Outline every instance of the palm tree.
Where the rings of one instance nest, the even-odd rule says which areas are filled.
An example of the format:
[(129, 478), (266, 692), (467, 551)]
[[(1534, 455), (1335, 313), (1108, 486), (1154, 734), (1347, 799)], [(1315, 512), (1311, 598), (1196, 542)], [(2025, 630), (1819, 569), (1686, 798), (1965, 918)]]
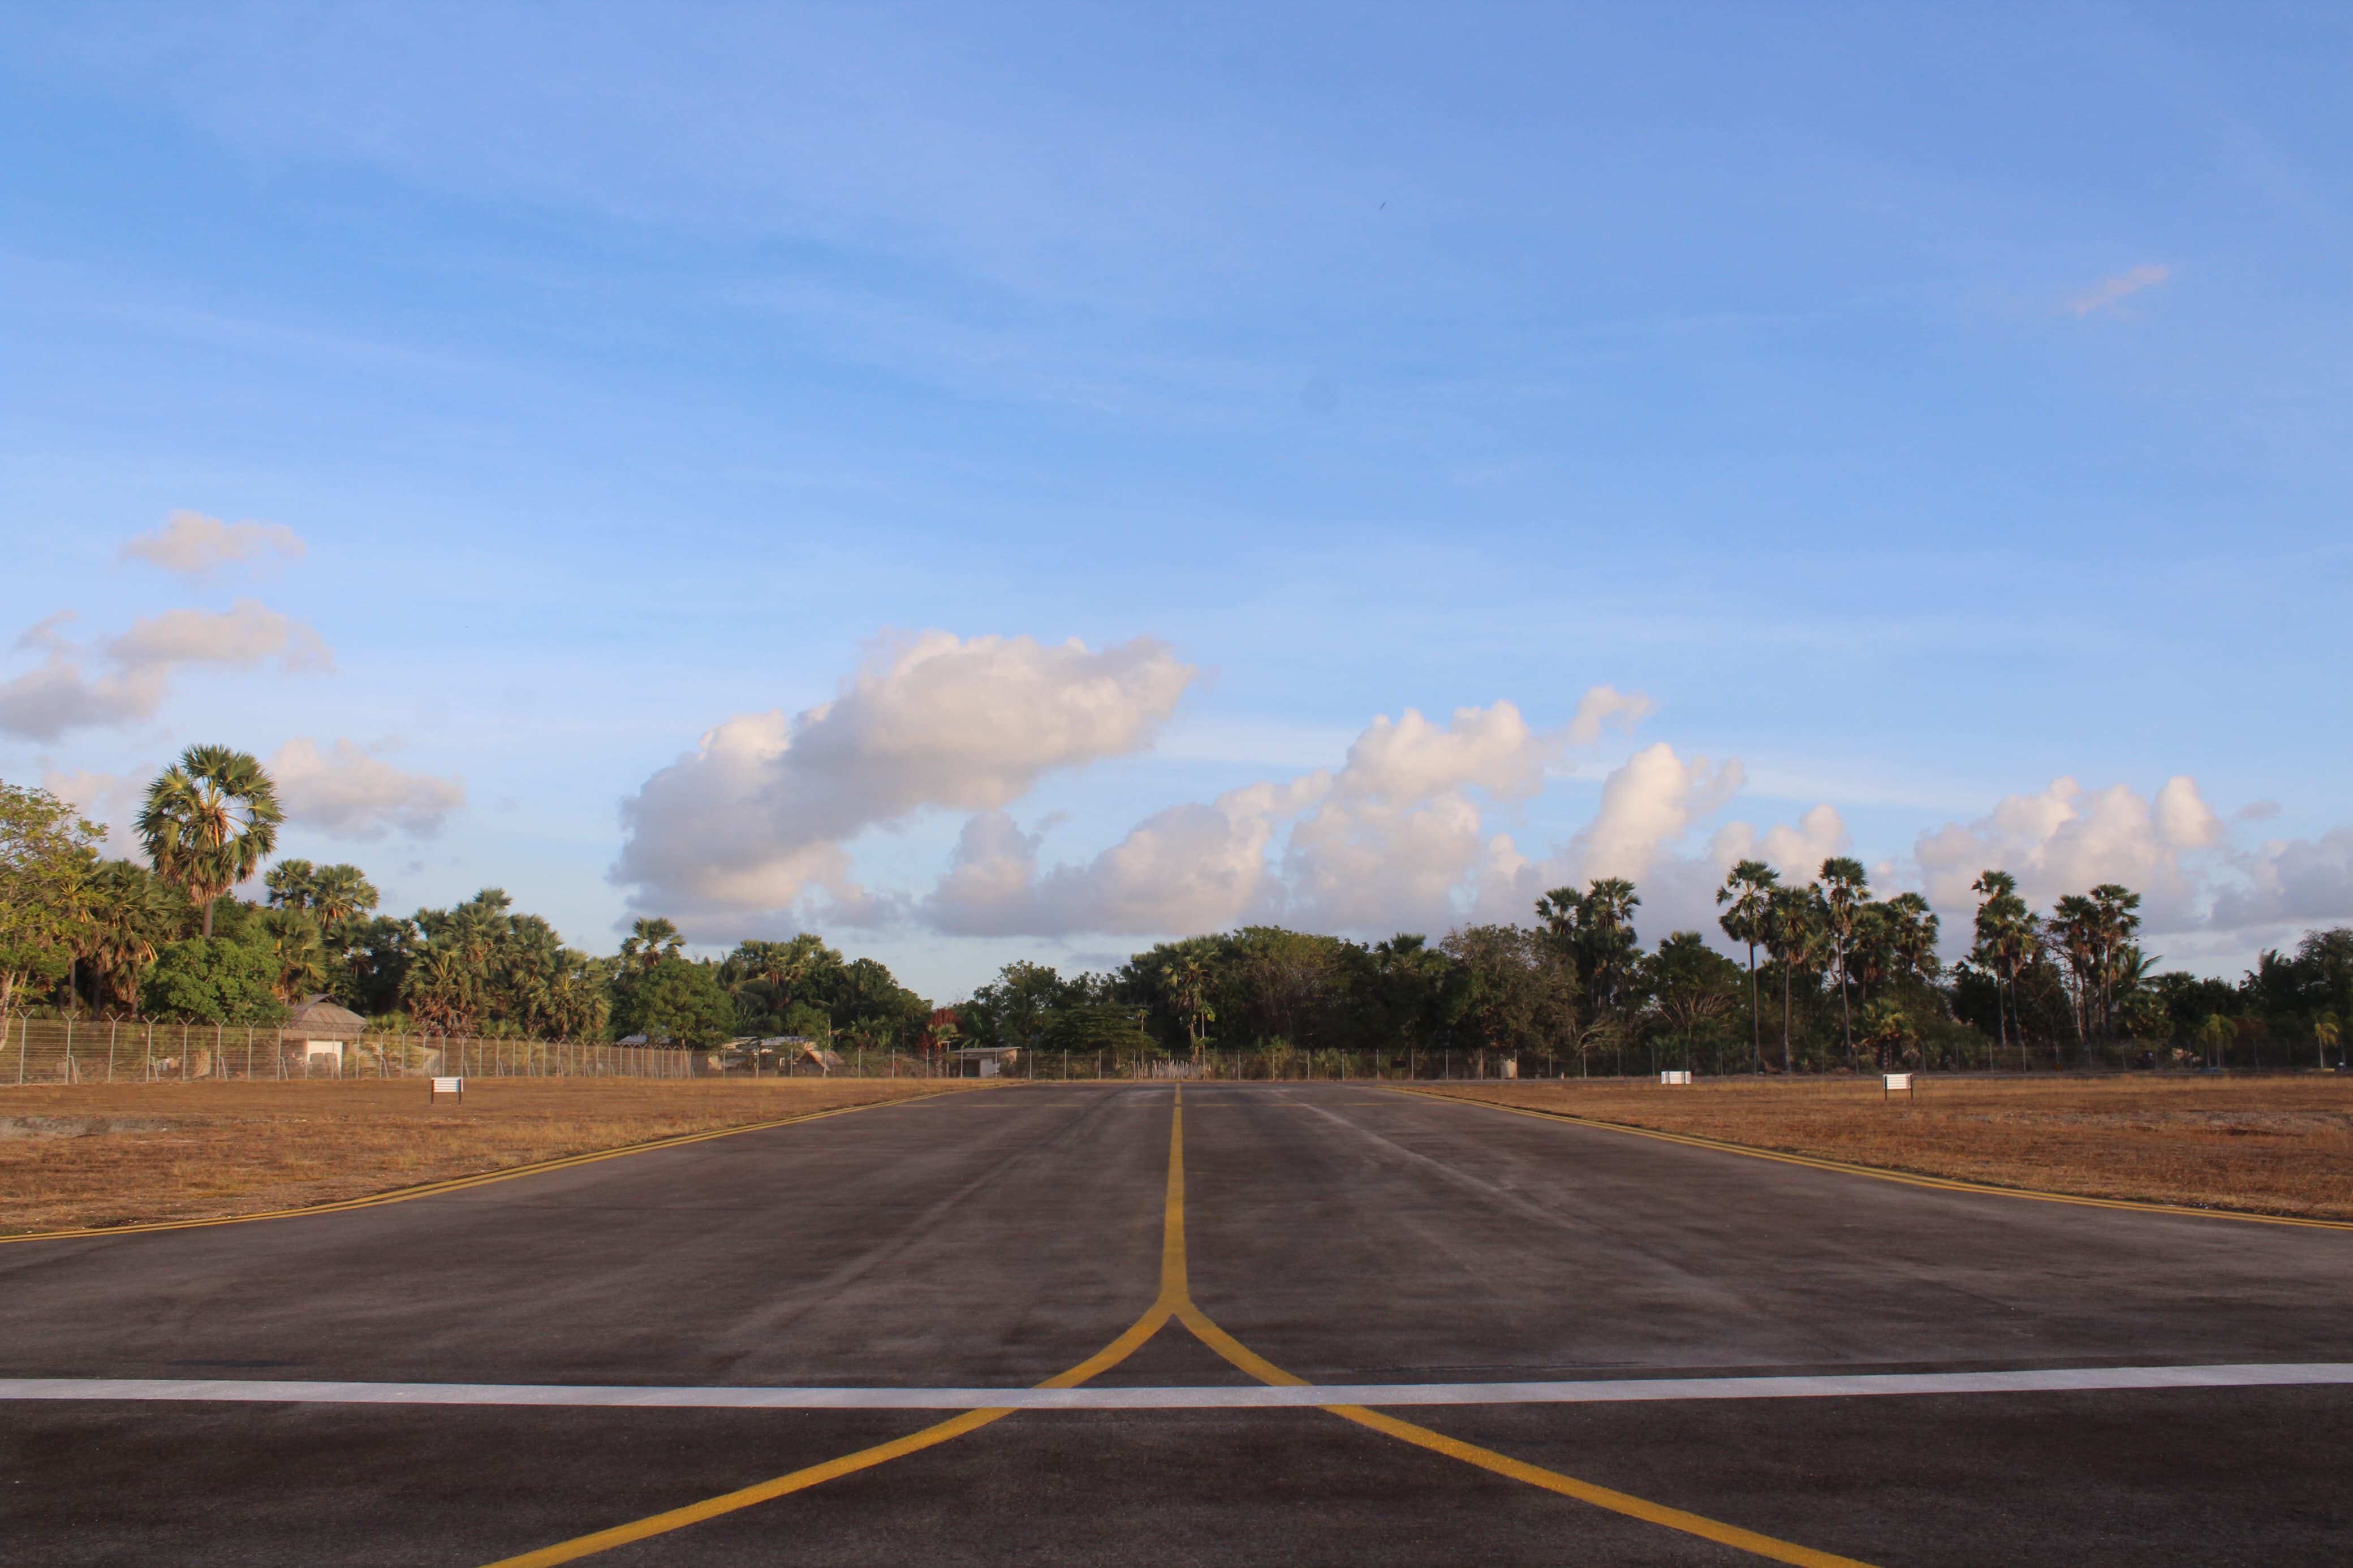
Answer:
[(1724, 1010), (1728, 999), (1724, 992), (1701, 987), (1685, 987), (1661, 1000), (1658, 1010), (1672, 1028), (1681, 1033), (1685, 1048), (1683, 1065), (1687, 1069), (1691, 1067), (1696, 1025), (1716, 1016)]
[(1163, 966), (1159, 976), (1172, 1009), (1186, 1026), (1191, 1058), (1198, 1062), (1203, 1054), (1206, 1038), (1206, 1026), (1216, 1018), (1216, 1010), (1207, 998), (1211, 974), (1198, 955), (1190, 955)]
[[(1972, 954), (1995, 975), (1997, 989), (1998, 1036), (2002, 1048), (2007, 1049), (2009, 1022), (2015, 1017), (2021, 1023), (2021, 1066), (2024, 1062), (2025, 1037), (2017, 1000), (2017, 979), (2027, 957), (2039, 943), (2039, 921), (2017, 894), (2017, 879), (2005, 871), (1988, 868), (1972, 883), (1972, 889), (1982, 895), (1975, 922), (1977, 942)], [(2005, 993), (2008, 998), (2008, 1011), (2002, 1009)]]
[(1793, 1073), (1791, 1012), (1792, 973), (1799, 967), (1810, 968), (1817, 956), (1819, 936), (1813, 900), (1804, 889), (1778, 885), (1768, 891), (1760, 933), (1761, 940), (1768, 953), (1782, 968), (1784, 1006), (1782, 1037), (1785, 1077)]
[(1852, 1068), (1856, 1061), (1848, 985), (1848, 966), (1853, 948), (1857, 915), (1868, 890), (1867, 873), (1859, 860), (1850, 857), (1832, 857), (1824, 860), (1820, 874), (1824, 925), (1830, 939), (1830, 954), (1838, 965), (1843, 1038)]
[(658, 917), (640, 917), (633, 922), (632, 934), (621, 943), (621, 955), (640, 972), (653, 969), (663, 958), (678, 956), (682, 950), (683, 939), (678, 928), (669, 919)]
[(2223, 1049), (2235, 1037), (2237, 1031), (2230, 1019), (2220, 1014), (2210, 1014), (2199, 1027), (2196, 1037), (2200, 1043), (2211, 1048), (2213, 1053), (2211, 1065), (2220, 1067)]
[(164, 885), (144, 868), (132, 861), (109, 861), (100, 866), (89, 880), (86, 901), (94, 939), (88, 953), (93, 969), (93, 1007), (103, 1008), (109, 990), (119, 990), (134, 1016), (138, 1011), (140, 974), (155, 959), (160, 944), (170, 932), (174, 906)]
[(1731, 870), (1715, 897), (1717, 903), (1726, 907), (1718, 922), (1728, 937), (1747, 946), (1752, 1012), (1752, 1057), (1756, 1071), (1762, 1075), (1761, 1021), (1757, 985), (1757, 950), (1764, 935), (1770, 898), (1778, 884), (1778, 874), (1769, 865), (1756, 859), (1742, 859)]
[(2102, 966), (2101, 914), (2091, 899), (2080, 895), (2066, 895), (2056, 900), (2046, 935), (2052, 948), (2063, 962), (2073, 981), (2071, 1000), (2080, 1046), (2089, 1057), (2087, 1017), (2095, 1005), (2099, 972)]
[(2322, 1070), (2327, 1069), (2327, 1050), (2340, 1042), (2340, 1025), (2333, 1013), (2322, 1012), (2316, 1017), (2313, 1026), (2318, 1056), (2318, 1065)]
[(1899, 1061), (1917, 1049), (1918, 1035), (1900, 1004), (1893, 998), (1883, 997), (1864, 1008), (1865, 1043), (1873, 1047), (1883, 1071), (1891, 1065), (1891, 1059)]
[(412, 1015), (423, 1024), (438, 1027), (445, 1036), (452, 1032), (464, 1033), (476, 1010), (477, 992), (462, 954), (454, 949), (437, 945), (421, 954), (402, 980), (402, 996)]
[[(2022, 1070), (2026, 1061), (2027, 1043), (2019, 993), (2019, 978), (2029, 970), (2031, 962), (2042, 952), (2045, 944), (2042, 918), (2028, 910), (2022, 900), (2012, 899), (2014, 909), (2006, 920), (2001, 939), (2001, 960), (2008, 974), (2012, 1020), (2019, 1027)], [(2057, 1048), (2054, 1036), (2054, 1056)]]
[(310, 909), (323, 931), (332, 931), (347, 921), (378, 908), (379, 894), (357, 866), (338, 863), (319, 869), (311, 885)]
[(297, 858), (282, 859), (267, 873), (263, 880), (269, 906), (298, 910), (311, 908), (318, 870), (311, 860)]
[(290, 1005), (324, 982), (326, 973), (325, 957), (316, 921), (306, 910), (274, 908), (261, 914), (259, 924), (273, 952), (279, 971), (277, 989), (280, 1000)]
[(1891, 977), (1896, 969), (1894, 921), (1888, 904), (1876, 900), (1863, 902), (1856, 909), (1849, 950), (1849, 966), (1855, 985), (1857, 1008), (1867, 1011), (1870, 1000), (1870, 986)]
[(204, 910), (203, 935), (212, 936), (214, 903), (223, 893), (251, 877), (274, 848), (282, 814), (272, 782), (255, 757), (216, 744), (188, 747), (177, 763), (153, 781), (135, 826), (151, 863), (158, 873), (182, 887)]
[(2137, 953), (2130, 945), (2141, 924), (2137, 910), (2141, 901), (2140, 895), (2113, 882), (2094, 887), (2090, 895), (2099, 950), (2098, 981), (2101, 1024), (2104, 1034), (2113, 1036), (2117, 982), (2131, 978), (2126, 953)]
[(1883, 908), (1889, 921), (1891, 948), (1895, 961), (1894, 971), (1897, 975), (1933, 984), (1941, 968), (1935, 953), (1939, 933), (1939, 920), (1921, 893), (1906, 891), (1885, 902)]
[(1588, 988), (1599, 1009), (1611, 1008), (1619, 1002), (1619, 990), (1632, 963), (1640, 954), (1639, 938), (1633, 923), (1633, 911), (1641, 902), (1631, 881), (1621, 877), (1592, 879), (1581, 901), (1577, 940), (1588, 963)]

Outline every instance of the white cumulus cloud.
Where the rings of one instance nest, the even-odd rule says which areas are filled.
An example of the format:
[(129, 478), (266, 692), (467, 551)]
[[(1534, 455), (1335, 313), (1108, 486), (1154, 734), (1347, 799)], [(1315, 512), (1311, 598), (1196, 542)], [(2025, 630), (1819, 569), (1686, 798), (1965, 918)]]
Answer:
[(121, 552), (122, 557), (141, 559), (174, 574), (197, 577), (205, 576), (224, 566), (270, 554), (289, 563), (301, 561), (307, 548), (296, 531), (286, 525), (248, 521), (231, 523), (191, 510), (176, 510), (153, 531), (135, 537)]
[(966, 822), (948, 871), (922, 910), (936, 928), (955, 935), (1062, 934), (1078, 931), (1135, 934), (1208, 931), (1275, 916), (1282, 893), (1268, 860), (1269, 846), (1283, 823), (1328, 786), (1329, 775), (1319, 772), (1284, 784), (1257, 783), (1222, 795), (1212, 804), (1187, 803), (1157, 812), (1086, 865), (1039, 871), (1039, 834), (1023, 832), (1004, 811), (977, 814)]
[(1984, 869), (2003, 868), (2018, 878), (2021, 895), (2038, 907), (2107, 881), (2123, 884), (2144, 894), (2143, 917), (2151, 931), (2186, 930), (2196, 924), (2199, 879), (2183, 857), (2221, 845), (2225, 833), (2221, 820), (2187, 776), (2174, 777), (2147, 797), (2121, 784), (2087, 793), (2074, 779), (2062, 776), (2037, 794), (2006, 795), (1988, 816), (1968, 825), (1952, 823), (1920, 835), (1914, 848), (1927, 898), (1940, 910), (1950, 914), (1975, 909), (1969, 885)]
[(1457, 893), (1483, 867), (1493, 847), (1484, 828), (1484, 804), (1524, 800), (1535, 795), (1571, 743), (1577, 722), (1556, 731), (1534, 731), (1513, 703), (1500, 701), (1485, 709), (1459, 708), (1442, 729), (1409, 709), (1398, 722), (1380, 717), (1357, 739), (1323, 800), (1293, 826), (1282, 860), (1292, 920), (1325, 929), (1366, 930), (1402, 926), (1441, 927), (1454, 919)]
[(934, 926), (959, 934), (1166, 933), (1207, 931), (1258, 919), (1335, 931), (1441, 930), (1491, 888), (1512, 889), (1533, 872), (1505, 836), (1487, 832), (1486, 811), (1535, 795), (1574, 747), (1647, 713), (1648, 700), (1599, 687), (1588, 693), (1568, 725), (1539, 731), (1509, 702), (1457, 710), (1442, 725), (1412, 710), (1375, 719), (1350, 744), (1344, 765), (1231, 790), (1209, 804), (1184, 804), (1155, 814), (1088, 863), (1039, 869), (1039, 840), (1000, 812), (978, 814), (966, 825), (953, 864), (923, 908)]
[(462, 780), (403, 770), (383, 755), (396, 744), (389, 741), (366, 749), (340, 738), (323, 751), (308, 737), (295, 737), (285, 744), (266, 762), (290, 823), (316, 829), (336, 838), (377, 838), (393, 830), (412, 837), (432, 837), (466, 800)]
[(2216, 896), (2211, 923), (2221, 930), (2238, 930), (2292, 922), (2327, 922), (2353, 919), (2353, 829), (2337, 828), (2315, 839), (2271, 840), (2236, 861), (2245, 885), (2225, 888)]
[(622, 806), (628, 837), (611, 877), (629, 889), (632, 907), (660, 910), (682, 919), (788, 910), (814, 887), (830, 895), (839, 911), (868, 901), (850, 879), (845, 843), (867, 827), (899, 821), (923, 808), (994, 812), (1027, 793), (1042, 774), (1147, 748), (1198, 672), (1150, 637), (1092, 651), (1076, 640), (1051, 646), (1028, 637), (961, 638), (934, 630), (879, 646), (837, 700), (786, 718), (781, 710), (733, 717), (704, 734), (695, 750), (656, 773)]
[[(1637, 752), (1607, 775), (1593, 819), (1556, 853), (1538, 861), (1517, 857), (1508, 840), (1497, 840), (1475, 908), (1480, 919), (1525, 923), (1537, 896), (1556, 887), (1584, 888), (1596, 879), (1620, 876), (1635, 882), (1642, 905), (1636, 923), (1646, 937), (1690, 928), (1713, 933), (1712, 894), (1730, 859), (1722, 858), (1732, 841), (1720, 832), (1705, 855), (1684, 855), (1676, 848), (1695, 826), (1723, 807), (1743, 785), (1746, 770), (1737, 759), (1683, 758), (1667, 742), (1656, 742)], [(1787, 828), (1768, 831), (1794, 843)]]
[(1776, 824), (1760, 832), (1750, 824), (1737, 821), (1726, 824), (1710, 840), (1710, 858), (1725, 870), (1742, 859), (1760, 858), (1778, 872), (1785, 883), (1812, 881), (1824, 859), (1846, 853), (1852, 837), (1840, 813), (1827, 803), (1820, 803), (1805, 812), (1794, 825)]
[(1610, 877), (1641, 879), (1667, 847), (1681, 839), (1694, 823), (1721, 808), (1739, 788), (1746, 773), (1737, 758), (1713, 764), (1704, 756), (1682, 759), (1662, 741), (1640, 751), (1605, 781), (1601, 803), (1593, 822), (1572, 841), (1569, 858), (1579, 879)]

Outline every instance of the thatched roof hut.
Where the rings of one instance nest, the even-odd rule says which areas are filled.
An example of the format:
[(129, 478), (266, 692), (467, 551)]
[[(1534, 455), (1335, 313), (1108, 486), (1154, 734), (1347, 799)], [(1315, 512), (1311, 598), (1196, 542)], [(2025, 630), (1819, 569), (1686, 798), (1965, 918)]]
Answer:
[(332, 1002), (324, 993), (310, 996), (292, 1009), (283, 1028), (284, 1035), (308, 1040), (354, 1041), (366, 1027), (366, 1021), (360, 1016)]

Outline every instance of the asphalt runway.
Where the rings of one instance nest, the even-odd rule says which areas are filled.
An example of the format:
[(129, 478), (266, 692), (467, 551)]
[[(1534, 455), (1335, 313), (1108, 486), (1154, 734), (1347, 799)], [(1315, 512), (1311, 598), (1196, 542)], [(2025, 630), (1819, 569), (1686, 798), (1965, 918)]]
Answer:
[[(2344, 1563), (2353, 1547), (2353, 1232), (1926, 1189), (1352, 1085), (1186, 1086), (1121, 1086), (1030, 1085), (871, 1110), (347, 1212), (208, 1227), (0, 1245), (0, 1563), (449, 1564), (1630, 1564)], [(1402, 1384), (1449, 1403), (1367, 1405), (1293, 1389), (1300, 1380), (1403, 1400)], [(1095, 1405), (1008, 1412), (973, 1401), (1045, 1383), (1065, 1388), (1018, 1397)], [(186, 1380), (254, 1398), (189, 1399)]]

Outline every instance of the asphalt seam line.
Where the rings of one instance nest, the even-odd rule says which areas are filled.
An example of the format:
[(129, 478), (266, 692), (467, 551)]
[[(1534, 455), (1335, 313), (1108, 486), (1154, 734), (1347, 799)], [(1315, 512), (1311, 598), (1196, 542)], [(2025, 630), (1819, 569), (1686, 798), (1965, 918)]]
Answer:
[(1440, 1103), (1474, 1107), (1840, 1173), (1932, 1189), (2126, 1211), (2300, 1227), (2353, 1231), (2353, 1221), (2265, 1215), (2251, 1212), (2069, 1194), (1923, 1174), (1767, 1149), (1696, 1135), (1673, 1132), (1539, 1108), (1517, 1106), (1470, 1096), (1391, 1087), (1388, 1092)]
[(100, 1238), (314, 1216), (398, 1204), (554, 1171), (869, 1110), (920, 1104), (949, 1096), (953, 1091), (933, 1090), (917, 1095), (802, 1113), (786, 1117), (677, 1135), (617, 1148), (585, 1152), (359, 1197), (254, 1214), (25, 1233), (0, 1236), (0, 1246), (34, 1242)]

